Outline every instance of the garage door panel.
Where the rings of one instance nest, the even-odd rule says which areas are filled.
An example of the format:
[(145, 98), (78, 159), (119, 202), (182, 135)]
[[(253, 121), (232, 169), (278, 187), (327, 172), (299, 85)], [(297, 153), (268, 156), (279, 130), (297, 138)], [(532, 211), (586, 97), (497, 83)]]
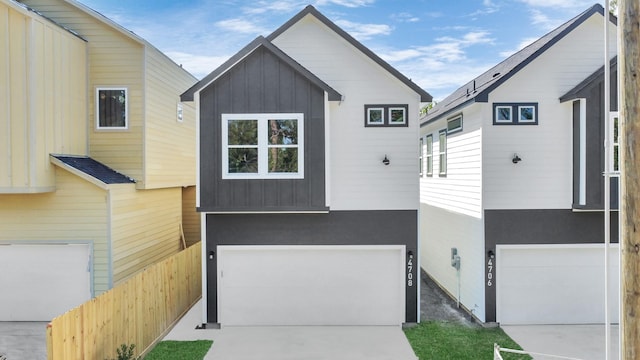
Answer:
[[(584, 324), (604, 322), (604, 247), (595, 245), (541, 247), (515, 246), (508, 248), (499, 248), (498, 268), (496, 273), (497, 281), (497, 320), (503, 324)], [(610, 253), (610, 316), (617, 316), (618, 308), (618, 282), (619, 267), (616, 247)]]
[(12, 244), (10, 245), (0, 245), (0, 271), (3, 275), (0, 279), (0, 288), (2, 292), (0, 299), (0, 321), (48, 321), (91, 298), (90, 285), (90, 244), (54, 245), (32, 245)]
[(361, 247), (298, 246), (294, 247), (267, 246), (263, 247), (218, 247), (219, 320), (223, 325), (332, 325), (401, 324), (404, 320), (404, 250), (400, 247), (380, 247), (374, 250)]

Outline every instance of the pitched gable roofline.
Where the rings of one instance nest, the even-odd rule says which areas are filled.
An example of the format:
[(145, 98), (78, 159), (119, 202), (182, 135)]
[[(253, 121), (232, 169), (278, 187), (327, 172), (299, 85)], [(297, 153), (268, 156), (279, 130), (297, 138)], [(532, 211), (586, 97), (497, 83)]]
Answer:
[[(459, 88), (429, 111), (429, 113), (421, 119), (421, 126), (425, 125), (449, 115), (467, 105), (474, 102), (487, 102), (489, 95), (492, 91), (534, 60), (548, 49), (559, 41), (593, 15), (597, 13), (604, 15), (604, 8), (599, 4), (595, 4), (587, 10), (548, 33), (523, 49), (517, 52), (468, 83)], [(615, 17), (610, 16), (610, 21), (616, 25), (617, 21)]]
[(142, 45), (153, 49), (181, 69), (187, 74), (195, 79), (195, 77), (180, 65), (179, 65), (165, 54), (149, 42), (121, 25), (110, 19), (101, 13), (75, 0), (63, 0), (67, 3), (82, 11), (90, 16), (112, 28), (129, 38)]
[(260, 47), (266, 48), (281, 60), (286, 63), (308, 79), (308, 80), (328, 93), (328, 97), (329, 101), (342, 101), (342, 95), (294, 60), (262, 36), (260, 36), (246, 46), (216, 69), (201, 80), (195, 84), (181, 95), (181, 101), (193, 101), (195, 93), (206, 87), (223, 75), (234, 66)]
[(382, 59), (343, 30), (318, 11), (314, 6), (308, 4), (308, 6), (280, 27), (267, 37), (269, 41), (273, 40), (307, 15), (312, 15), (333, 31), (342, 37), (349, 43), (367, 56), (372, 60), (394, 76), (407, 86), (420, 95), (422, 102), (432, 102), (432, 96)]

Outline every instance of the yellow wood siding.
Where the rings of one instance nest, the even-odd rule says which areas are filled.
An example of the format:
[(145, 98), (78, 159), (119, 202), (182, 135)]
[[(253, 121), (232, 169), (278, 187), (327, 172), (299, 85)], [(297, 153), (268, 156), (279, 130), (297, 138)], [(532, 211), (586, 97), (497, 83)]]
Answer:
[(31, 194), (0, 194), (0, 242), (61, 242), (68, 241), (89, 242), (93, 243), (93, 263), (94, 271), (93, 278), (95, 294), (96, 295), (109, 289), (107, 230), (107, 193), (103, 190), (60, 168), (55, 168), (57, 188), (55, 193)]
[(16, 5), (1, 0), (0, 8), (0, 193), (22, 193), (54, 191), (55, 175), (49, 160), (49, 153), (87, 154), (86, 130), (86, 107), (87, 85), (86, 44), (83, 40), (45, 19)]
[(201, 240), (201, 227), (200, 214), (196, 210), (196, 187), (193, 186), (182, 188), (182, 199), (183, 203), (182, 208), (182, 214), (183, 228), (187, 246), (189, 246)]
[[(88, 41), (89, 85), (86, 94), (88, 101), (87, 125), (89, 129), (89, 153), (91, 157), (138, 181), (143, 187), (143, 147), (144, 91), (143, 84), (144, 62), (144, 46), (111, 26), (71, 4), (61, 0), (23, 0), (22, 2), (32, 7), (57, 22), (75, 31)], [(96, 87), (126, 87), (128, 91), (128, 129), (112, 131), (106, 130), (96, 131), (95, 102)]]
[(180, 250), (180, 237), (179, 226), (182, 216), (181, 201), (182, 195), (181, 188), (177, 188), (150, 190), (137, 190), (131, 185), (111, 185), (111, 206), (112, 226), (111, 231), (113, 246), (113, 276), (115, 284), (127, 278), (136, 272), (173, 254)]
[(146, 94), (145, 153), (145, 189), (153, 188), (194, 185), (196, 173), (195, 110), (192, 103), (183, 103), (183, 121), (178, 123), (176, 114), (180, 94), (196, 82), (195, 78), (174, 63), (153, 47), (147, 46), (146, 51), (146, 73), (145, 84)]

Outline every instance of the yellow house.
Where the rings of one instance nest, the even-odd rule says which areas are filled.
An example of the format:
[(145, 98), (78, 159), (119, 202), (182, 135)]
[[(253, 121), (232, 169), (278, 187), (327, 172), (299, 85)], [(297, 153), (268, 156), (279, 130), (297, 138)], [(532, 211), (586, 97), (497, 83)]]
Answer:
[(100, 14), (74, 0), (0, 0), (0, 270), (1, 275), (0, 320), (47, 320), (104, 291), (136, 272), (180, 250), (183, 231), (188, 244), (198, 241), (200, 236), (199, 217), (195, 211), (195, 110), (191, 104), (180, 102), (179, 95), (195, 83), (195, 78), (146, 41)]

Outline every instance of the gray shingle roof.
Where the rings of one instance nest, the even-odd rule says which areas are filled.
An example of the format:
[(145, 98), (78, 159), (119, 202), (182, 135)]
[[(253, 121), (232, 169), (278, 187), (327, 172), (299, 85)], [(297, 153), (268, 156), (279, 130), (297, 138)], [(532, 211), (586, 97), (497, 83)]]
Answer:
[(264, 47), (284, 62), (291, 66), (297, 71), (304, 76), (311, 82), (321, 88), (328, 93), (328, 97), (330, 101), (341, 101), (342, 95), (286, 54), (274, 45), (268, 40), (261, 36), (259, 36), (220, 66), (201, 80), (195, 84), (181, 95), (181, 101), (193, 101), (195, 93), (208, 85), (230, 69), (249, 54), (259, 47)]
[(135, 180), (114, 170), (103, 164), (89, 157), (83, 156), (57, 155), (50, 155), (67, 165), (68, 165), (97, 179), (106, 184), (135, 183)]
[(449, 115), (472, 102), (488, 102), (488, 94), (524, 67), (586, 20), (596, 13), (604, 14), (604, 9), (600, 4), (596, 4), (585, 11), (537, 40), (523, 49), (517, 52), (471, 81), (459, 88), (431, 109), (421, 120), (421, 126)]

